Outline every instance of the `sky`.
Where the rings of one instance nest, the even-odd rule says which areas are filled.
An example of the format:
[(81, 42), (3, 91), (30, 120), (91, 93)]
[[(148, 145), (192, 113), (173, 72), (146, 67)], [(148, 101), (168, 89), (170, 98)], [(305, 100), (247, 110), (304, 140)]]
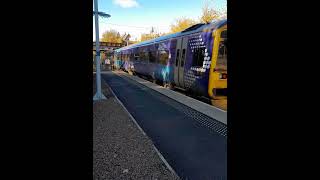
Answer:
[[(156, 32), (169, 32), (171, 23), (174, 23), (176, 18), (184, 17), (191, 18), (197, 21), (201, 15), (202, 5), (203, 7), (204, 0), (98, 0), (98, 6), (99, 10), (112, 16), (109, 18), (103, 18), (99, 17), (99, 29), (100, 39), (102, 36), (103, 32), (112, 29), (116, 30), (122, 34), (126, 33), (130, 33), (131, 37), (130, 41), (131, 40), (139, 39), (142, 32), (143, 33), (149, 33), (153, 26)], [(226, 0), (208, 0), (210, 4), (209, 6), (221, 10), (226, 8)], [(93, 41), (95, 41), (95, 27), (93, 23)], [(93, 21), (94, 23), (94, 15), (93, 17)]]

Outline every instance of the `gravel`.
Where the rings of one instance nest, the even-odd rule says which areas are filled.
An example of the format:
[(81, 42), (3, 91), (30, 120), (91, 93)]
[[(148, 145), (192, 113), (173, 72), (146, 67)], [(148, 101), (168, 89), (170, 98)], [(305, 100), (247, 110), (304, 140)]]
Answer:
[[(111, 93), (108, 86), (103, 81), (102, 86), (102, 92), (108, 99), (106, 100), (94, 102), (93, 107), (93, 179), (141, 179), (160, 180), (164, 179), (168, 180), (175, 179), (179, 179), (176, 175), (172, 174), (160, 158), (153, 147), (152, 141), (140, 131), (123, 108)], [(95, 93), (95, 76), (93, 79), (93, 96)]]

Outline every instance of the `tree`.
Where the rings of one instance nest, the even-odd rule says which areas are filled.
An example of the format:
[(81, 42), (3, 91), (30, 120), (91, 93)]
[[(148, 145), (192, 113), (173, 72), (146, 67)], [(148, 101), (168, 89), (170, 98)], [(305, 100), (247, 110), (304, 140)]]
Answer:
[(122, 37), (121, 39), (120, 33), (115, 30), (111, 30), (104, 32), (102, 35), (101, 41), (104, 42), (120, 43), (122, 42)]
[(197, 22), (192, 19), (183, 17), (182, 18), (176, 19), (175, 23), (171, 24), (170, 32), (173, 33), (179, 32), (186, 29), (191, 26), (196, 24)]
[(164, 33), (159, 33), (155, 32), (154, 27), (152, 27), (150, 33), (145, 33), (141, 34), (140, 42), (156, 38), (167, 34)]
[(202, 14), (200, 18), (200, 22), (203, 23), (209, 23), (215, 19), (219, 18), (220, 14), (219, 12), (214, 9), (209, 7), (209, 2), (207, 1), (205, 1), (204, 6), (202, 8)]
[(116, 38), (118, 43), (121, 43), (122, 41), (122, 39), (119, 32), (117, 32), (117, 34)]
[(149, 33), (151, 34), (147, 33), (145, 33), (141, 34), (141, 36), (140, 41), (144, 41), (152, 39), (154, 39), (154, 38), (153, 34)]

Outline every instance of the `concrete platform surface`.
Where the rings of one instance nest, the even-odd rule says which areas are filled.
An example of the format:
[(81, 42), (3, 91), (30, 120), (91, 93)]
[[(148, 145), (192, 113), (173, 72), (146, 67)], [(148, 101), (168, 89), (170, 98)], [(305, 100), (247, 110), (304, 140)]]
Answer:
[[(115, 71), (111, 72), (113, 73), (120, 76), (124, 76), (133, 80), (141, 84), (158, 92), (185, 105), (208, 116), (221, 122), (225, 124), (227, 124), (227, 111), (217, 108), (211, 105), (205, 103), (193, 98), (187, 96), (169, 89), (163, 87), (143, 79), (136, 76), (130, 75), (122, 71)], [(105, 73), (110, 73), (110, 71), (108, 72), (102, 72)]]

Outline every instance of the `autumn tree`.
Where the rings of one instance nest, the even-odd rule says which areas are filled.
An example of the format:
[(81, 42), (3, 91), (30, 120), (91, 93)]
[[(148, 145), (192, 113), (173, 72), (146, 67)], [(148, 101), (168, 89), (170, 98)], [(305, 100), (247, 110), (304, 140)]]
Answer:
[(159, 33), (143, 33), (145, 34), (141, 34), (141, 36), (140, 41), (144, 41), (154, 39), (161, 36)]
[(121, 39), (120, 33), (115, 30), (111, 30), (104, 32), (102, 35), (101, 41), (103, 42), (107, 42), (120, 43), (122, 42), (122, 37)]
[(167, 34), (163, 33), (155, 32), (154, 28), (152, 26), (152, 28), (150, 32), (151, 33), (145, 33), (141, 34), (141, 36), (140, 41), (144, 41), (156, 38)]
[(188, 28), (191, 26), (196, 24), (197, 22), (192, 19), (183, 17), (182, 18), (176, 19), (175, 23), (171, 24), (170, 28), (170, 32), (173, 33), (179, 32)]
[(141, 36), (140, 41), (144, 41), (152, 39), (156, 38), (155, 37), (153, 34), (149, 33), (145, 33), (141, 34)]
[(214, 8), (210, 8), (209, 6), (209, 2), (205, 0), (204, 5), (202, 8), (202, 14), (200, 18), (199, 18), (201, 23), (209, 23), (213, 21), (213, 20), (218, 18), (220, 15), (220, 13), (216, 10)]

